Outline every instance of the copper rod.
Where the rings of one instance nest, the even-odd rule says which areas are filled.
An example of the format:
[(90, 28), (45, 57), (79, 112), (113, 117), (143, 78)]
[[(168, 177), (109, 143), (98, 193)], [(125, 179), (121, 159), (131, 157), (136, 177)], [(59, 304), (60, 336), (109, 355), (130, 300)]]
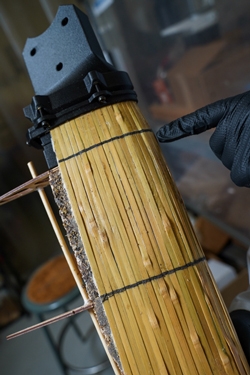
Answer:
[(67, 312), (63, 313), (59, 315), (44, 321), (29, 327), (14, 333), (7, 336), (6, 339), (9, 340), (17, 337), (35, 330), (51, 324), (61, 320), (77, 314), (84, 311), (91, 309), (94, 305), (90, 302), (88, 302), (84, 304), (84, 305)]
[(36, 191), (40, 188), (44, 188), (49, 185), (49, 175), (51, 171), (47, 171), (43, 173), (22, 184), (8, 192), (0, 196), (0, 205), (3, 205), (12, 201), (19, 198)]

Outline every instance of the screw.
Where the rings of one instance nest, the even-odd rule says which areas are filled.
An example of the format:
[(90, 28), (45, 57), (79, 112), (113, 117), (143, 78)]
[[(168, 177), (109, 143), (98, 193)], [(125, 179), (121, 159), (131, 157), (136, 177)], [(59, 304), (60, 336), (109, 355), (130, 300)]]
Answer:
[(106, 97), (102, 95), (100, 97), (99, 95), (98, 101), (102, 103), (106, 103)]

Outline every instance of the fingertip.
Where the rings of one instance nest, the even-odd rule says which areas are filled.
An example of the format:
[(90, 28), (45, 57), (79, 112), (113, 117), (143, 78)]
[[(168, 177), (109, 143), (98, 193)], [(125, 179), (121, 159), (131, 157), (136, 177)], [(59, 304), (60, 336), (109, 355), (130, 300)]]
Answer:
[(156, 133), (156, 136), (159, 142), (161, 143), (168, 142), (169, 138), (169, 133), (167, 125), (165, 125), (159, 129)]
[(241, 165), (234, 163), (230, 175), (232, 181), (239, 187), (250, 187), (250, 176), (249, 167), (248, 163), (242, 163)]
[(190, 134), (185, 134), (181, 128), (179, 126), (178, 120), (177, 120), (165, 125), (159, 129), (156, 133), (156, 136), (159, 141), (159, 142), (163, 143), (164, 142), (170, 142), (183, 138)]

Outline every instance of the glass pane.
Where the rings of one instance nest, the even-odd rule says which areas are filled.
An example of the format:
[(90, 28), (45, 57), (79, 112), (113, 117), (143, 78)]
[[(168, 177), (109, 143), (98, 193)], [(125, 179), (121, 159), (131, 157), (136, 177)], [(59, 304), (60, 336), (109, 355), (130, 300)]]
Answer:
[[(246, 91), (250, 86), (250, 34), (249, 30), (250, 12), (250, 5), (248, 0), (177, 0), (101, 0), (89, 0), (84, 2), (88, 7), (89, 14), (101, 41), (111, 60), (117, 67), (128, 71), (139, 97), (139, 104), (153, 129), (157, 130), (161, 125), (191, 112), (214, 101)], [(231, 182), (229, 173), (215, 157), (209, 147), (208, 142), (213, 130), (203, 134), (161, 146), (177, 183), (188, 207), (197, 213), (206, 215), (233, 232), (236, 231), (239, 237), (249, 245), (250, 231), (247, 224), (250, 219), (250, 213), (247, 209), (241, 217), (233, 214), (249, 199), (249, 190), (239, 189)]]

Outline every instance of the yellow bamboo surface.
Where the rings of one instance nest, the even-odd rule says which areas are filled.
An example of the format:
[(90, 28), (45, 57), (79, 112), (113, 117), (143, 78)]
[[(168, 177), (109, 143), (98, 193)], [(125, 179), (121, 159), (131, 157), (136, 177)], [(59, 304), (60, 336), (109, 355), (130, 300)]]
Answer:
[[(249, 368), (223, 303), (210, 273), (202, 251), (194, 234), (181, 199), (170, 175), (156, 139), (134, 102), (124, 102), (102, 108), (74, 119), (50, 131), (63, 183), (84, 249), (84, 257), (80, 250), (75, 252), (79, 267), (82, 258), (87, 257), (92, 280), (87, 288), (92, 300), (90, 284), (95, 286), (95, 294), (104, 311), (99, 314), (96, 304), (96, 313), (108, 348), (112, 341), (119, 355), (115, 355), (116, 373), (147, 375), (171, 374), (200, 375), (249, 374)], [(111, 331), (101, 326), (104, 313)], [(88, 276), (84, 279), (88, 285)]]

